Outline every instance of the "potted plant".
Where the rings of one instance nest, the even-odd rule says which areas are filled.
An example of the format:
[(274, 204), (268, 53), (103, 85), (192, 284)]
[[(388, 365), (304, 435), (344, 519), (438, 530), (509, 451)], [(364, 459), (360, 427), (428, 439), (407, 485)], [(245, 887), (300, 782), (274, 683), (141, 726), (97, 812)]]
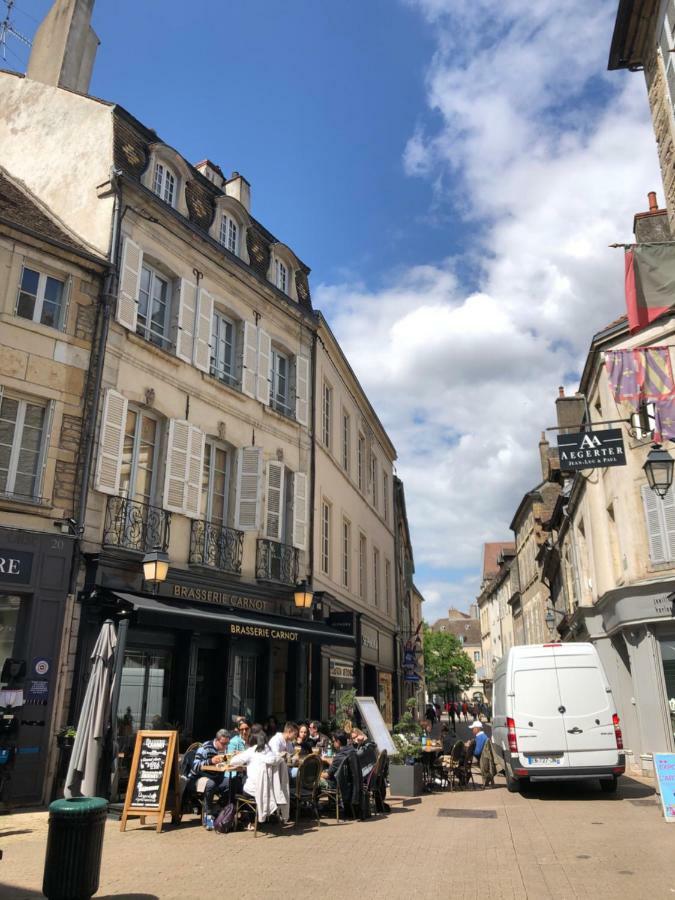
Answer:
[(415, 698), (407, 700), (406, 711), (394, 727), (392, 738), (398, 751), (390, 759), (389, 778), (391, 795), (408, 797), (421, 795), (423, 788), (423, 767), (420, 761), (422, 751), (420, 739), (423, 730), (419, 724), (414, 720), (413, 713), (415, 706)]
[(57, 746), (61, 749), (72, 750), (76, 733), (76, 728), (71, 725), (67, 725), (59, 730), (56, 735), (57, 741)]

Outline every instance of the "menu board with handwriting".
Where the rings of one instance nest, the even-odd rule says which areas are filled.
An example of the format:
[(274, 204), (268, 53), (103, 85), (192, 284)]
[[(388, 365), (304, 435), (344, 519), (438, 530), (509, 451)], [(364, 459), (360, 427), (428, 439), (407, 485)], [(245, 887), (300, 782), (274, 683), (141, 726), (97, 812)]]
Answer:
[(173, 812), (174, 821), (179, 818), (178, 801), (179, 793), (178, 780), (177, 731), (139, 731), (136, 736), (136, 741), (121, 823), (121, 831), (125, 830), (127, 817), (131, 814), (141, 815), (142, 825), (147, 814), (154, 814), (158, 816), (157, 831), (161, 831), (165, 814), (169, 785), (173, 777), (175, 805)]

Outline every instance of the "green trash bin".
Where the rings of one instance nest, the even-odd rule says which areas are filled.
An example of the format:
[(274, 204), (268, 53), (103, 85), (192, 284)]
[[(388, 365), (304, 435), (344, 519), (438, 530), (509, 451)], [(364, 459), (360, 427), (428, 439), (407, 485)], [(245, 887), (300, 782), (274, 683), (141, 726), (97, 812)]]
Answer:
[(84, 797), (56, 800), (49, 805), (49, 825), (42, 893), (50, 900), (88, 900), (98, 891), (104, 832), (108, 806), (106, 799)]

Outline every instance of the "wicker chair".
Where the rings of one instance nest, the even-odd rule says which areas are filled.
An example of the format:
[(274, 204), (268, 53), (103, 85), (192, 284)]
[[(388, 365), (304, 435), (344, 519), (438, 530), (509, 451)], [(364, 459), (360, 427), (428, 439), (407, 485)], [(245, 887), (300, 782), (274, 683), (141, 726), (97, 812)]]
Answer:
[(293, 807), (295, 807), (295, 826), (297, 826), (301, 809), (303, 806), (312, 808), (311, 809), (320, 825), (320, 818), (318, 804), (319, 789), (322, 770), (322, 762), (318, 754), (312, 754), (305, 757), (298, 769), (295, 785), (295, 790), (291, 797), (291, 814), (293, 814)]
[(366, 778), (364, 784), (364, 790), (366, 811), (370, 813), (372, 803), (375, 807), (376, 811), (382, 813), (388, 811), (386, 800), (386, 776), (388, 767), (387, 762), (387, 750), (382, 750), (378, 755), (375, 765)]

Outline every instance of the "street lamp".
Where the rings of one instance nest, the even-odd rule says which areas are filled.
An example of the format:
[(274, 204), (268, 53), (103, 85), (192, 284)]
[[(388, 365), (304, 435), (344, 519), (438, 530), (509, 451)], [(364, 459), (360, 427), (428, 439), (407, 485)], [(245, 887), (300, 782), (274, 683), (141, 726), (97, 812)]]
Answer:
[(651, 448), (643, 467), (650, 488), (657, 493), (659, 497), (664, 498), (668, 492), (673, 482), (673, 473), (675, 462), (668, 452), (658, 444), (654, 444)]
[(165, 581), (168, 573), (169, 565), (169, 558), (166, 552), (162, 551), (159, 546), (155, 546), (152, 551), (147, 552), (142, 560), (144, 580), (153, 587), (153, 591), (156, 593), (160, 584)]
[(307, 581), (304, 580), (296, 586), (294, 593), (294, 600), (296, 608), (303, 609), (310, 609), (312, 605), (314, 595), (312, 590), (308, 585)]

